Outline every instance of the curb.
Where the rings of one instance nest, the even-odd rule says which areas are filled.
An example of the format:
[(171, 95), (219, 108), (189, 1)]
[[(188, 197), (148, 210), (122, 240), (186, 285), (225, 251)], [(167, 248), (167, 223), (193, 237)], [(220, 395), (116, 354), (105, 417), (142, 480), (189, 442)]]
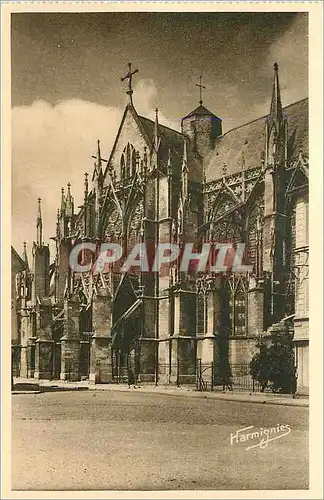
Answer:
[[(181, 390), (177, 392), (166, 390), (164, 391), (159, 389), (143, 390), (140, 387), (139, 391), (146, 394), (151, 393), (163, 395), (188, 397), (190, 392), (190, 397), (205, 399), (212, 399), (220, 401), (227, 401), (262, 404), (269, 404), (285, 406), (309, 407), (309, 402), (291, 398), (291, 400), (284, 399), (284, 396), (278, 396), (278, 400), (275, 396), (269, 396), (269, 399), (254, 399), (254, 396), (248, 397), (231, 396), (229, 395), (223, 396), (216, 393), (206, 393), (187, 390)], [(89, 390), (102, 391), (133, 392), (134, 389), (120, 388), (109, 389), (104, 387), (100, 387), (93, 385), (89, 386)]]
[(181, 388), (177, 389), (165, 389), (154, 386), (150, 387), (143, 386), (135, 389), (130, 389), (126, 386), (118, 386), (110, 384), (105, 384), (75, 385), (67, 383), (63, 385), (59, 384), (52, 385), (40, 383), (35, 390), (13, 390), (11, 394), (37, 394), (49, 392), (83, 391), (88, 390), (92, 391), (129, 392), (139, 391), (140, 393), (166, 395), (171, 396), (192, 397), (198, 399), (213, 399), (217, 401), (231, 401), (236, 402), (286, 406), (303, 407), (309, 407), (309, 401), (306, 399), (295, 399), (282, 395), (271, 395), (261, 399), (258, 394), (240, 395), (228, 394), (213, 392), (201, 392), (190, 389)]
[(10, 392), (12, 393), (10, 394), (14, 395), (31, 394), (39, 394), (43, 391), (39, 390), (20, 390), (22, 391), (17, 390), (17, 391), (14, 390)]

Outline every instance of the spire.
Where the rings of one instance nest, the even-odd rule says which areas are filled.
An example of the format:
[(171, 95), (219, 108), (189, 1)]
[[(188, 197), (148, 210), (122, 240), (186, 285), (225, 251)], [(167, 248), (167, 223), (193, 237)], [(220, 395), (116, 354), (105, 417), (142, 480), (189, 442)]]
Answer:
[(188, 172), (187, 155), (187, 143), (185, 139), (184, 141), (183, 157), (182, 164), (182, 172), (186, 171), (187, 172)]
[(187, 154), (187, 149), (186, 138), (184, 141), (183, 159), (182, 162), (182, 197), (183, 201), (187, 199), (188, 197), (188, 175)]
[(169, 145), (168, 153), (167, 170), (168, 190), (168, 217), (172, 218), (172, 166), (171, 149)]
[(25, 263), (27, 267), (28, 270), (29, 268), (27, 252), (27, 244), (25, 240), (23, 243), (23, 260)]
[(168, 155), (167, 170), (167, 174), (170, 179), (172, 176), (172, 162), (171, 153), (171, 149), (169, 146)]
[(101, 156), (100, 145), (100, 141), (98, 138), (97, 143), (97, 163), (98, 175), (102, 165)]
[(159, 126), (158, 115), (159, 111), (157, 107), (155, 110), (155, 115), (154, 134), (154, 147), (157, 152), (158, 150), (160, 145), (159, 132)]
[(85, 203), (88, 197), (88, 173), (83, 174), (85, 175), (85, 179), (84, 186), (85, 186), (84, 193), (84, 201)]
[(61, 230), (60, 225), (60, 209), (58, 209), (57, 212), (56, 229), (56, 235), (57, 239), (60, 239)]
[(38, 246), (42, 246), (42, 223), (41, 204), (41, 198), (38, 198), (38, 206), (37, 225), (37, 244)]
[(278, 72), (279, 68), (277, 63), (274, 63), (274, 76), (273, 87), (271, 103), (270, 110), (270, 117), (279, 121), (281, 120), (283, 115), (282, 110), (282, 106), (280, 92), (279, 77)]
[(98, 138), (97, 143), (97, 150), (96, 155), (92, 155), (92, 157), (96, 160), (94, 163), (94, 169), (92, 179), (92, 181), (98, 180), (101, 181), (103, 176), (102, 169), (102, 161), (106, 162), (108, 161), (101, 157), (100, 141)]
[(97, 143), (97, 153), (96, 158), (95, 171), (97, 172), (98, 178), (99, 179), (101, 178), (102, 174), (102, 160), (100, 146), (100, 141), (98, 138)]
[(128, 71), (125, 76), (121, 78), (121, 80), (122, 82), (127, 79), (128, 81), (128, 85), (126, 93), (128, 95), (129, 99), (129, 104), (133, 106), (132, 96), (133, 94), (132, 83), (132, 79), (133, 75), (139, 72), (138, 68), (132, 71), (131, 62), (129, 62), (128, 65)]
[(84, 190), (84, 235), (86, 238), (87, 234), (87, 228), (88, 210), (87, 204), (88, 202), (88, 174), (87, 172), (83, 175), (85, 175)]
[(66, 203), (65, 200), (64, 187), (62, 187), (61, 190), (61, 214), (65, 212), (65, 207)]
[(65, 201), (65, 215), (68, 217), (72, 217), (74, 214), (74, 200), (71, 194), (71, 184), (70, 181), (67, 185), (67, 193)]
[(67, 194), (66, 198), (67, 202), (69, 199), (70, 201), (72, 197), (71, 196), (71, 184), (72, 183), (68, 182), (67, 187)]
[(143, 161), (142, 172), (143, 178), (145, 181), (147, 177), (148, 167), (148, 159), (147, 148), (148, 147), (144, 146)]

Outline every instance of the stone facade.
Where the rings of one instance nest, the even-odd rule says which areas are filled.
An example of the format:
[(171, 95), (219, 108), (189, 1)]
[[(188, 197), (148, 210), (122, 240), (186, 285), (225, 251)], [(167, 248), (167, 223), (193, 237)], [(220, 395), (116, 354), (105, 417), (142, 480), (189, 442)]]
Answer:
[[(66, 193), (62, 188), (61, 205), (57, 213), (56, 254), (50, 269), (48, 247), (42, 243), (42, 220), (39, 206), (37, 242), (34, 246), (33, 281), (24, 278), (27, 288), (32, 290), (30, 300), (19, 302), (19, 326), (13, 322), (13, 328), (21, 336), (21, 372), (48, 379), (58, 375), (63, 379), (77, 380), (86, 375), (92, 384), (127, 380), (131, 373), (141, 382), (172, 383), (197, 383), (197, 365), (212, 372), (214, 377), (228, 365), (240, 371), (242, 366), (247, 366), (255, 351), (256, 339), (274, 325), (293, 317), (299, 385), (308, 385), (308, 240), (307, 236), (308, 176), (307, 99), (283, 108), (281, 104), (278, 71), (275, 65), (269, 115), (222, 134), (222, 120), (201, 104), (181, 121), (181, 133), (159, 124), (158, 111), (154, 122), (138, 115), (134, 106), (131, 93), (110, 156), (104, 169), (99, 140), (92, 179), (85, 178), (84, 204), (76, 214), (69, 184)], [(141, 271), (136, 266), (125, 274), (120, 267), (135, 245), (145, 243), (151, 266), (156, 245), (162, 242), (176, 243), (182, 249), (191, 242), (198, 253), (205, 242), (212, 245), (208, 271), (202, 272), (192, 266), (190, 272), (185, 272), (175, 263), (158, 273)], [(120, 261), (97, 272), (79, 273), (69, 268), (69, 255), (74, 246), (83, 242), (93, 245), (94, 252), (104, 243), (120, 243), (124, 253)], [(247, 244), (243, 260), (253, 268), (247, 273), (216, 272), (212, 271), (218, 243)], [(85, 250), (80, 257), (82, 263), (88, 262)]]

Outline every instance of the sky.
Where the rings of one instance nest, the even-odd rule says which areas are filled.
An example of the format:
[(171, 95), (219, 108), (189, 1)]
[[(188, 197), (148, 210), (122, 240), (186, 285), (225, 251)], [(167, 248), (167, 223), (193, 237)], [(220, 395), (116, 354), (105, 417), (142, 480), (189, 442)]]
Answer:
[(222, 119), (224, 131), (268, 113), (272, 89), (273, 63), (278, 61), (283, 104), (287, 105), (304, 98), (308, 95), (308, 21), (306, 13), (106, 13), (12, 13), (11, 29), (12, 149), (12, 243), (20, 254), (25, 240), (30, 248), (36, 236), (37, 198), (42, 197), (44, 236), (46, 243), (55, 232), (56, 211), (59, 206), (61, 187), (71, 183), (77, 206), (82, 203), (84, 172), (92, 172), (96, 141), (100, 139), (104, 158), (108, 156), (127, 100), (125, 83), (120, 78), (125, 75), (129, 60), (140, 72), (133, 78), (135, 107), (139, 114), (153, 118), (155, 107), (160, 108), (160, 122), (179, 130), (181, 118), (198, 106), (199, 96), (197, 85), (202, 74), (204, 105)]

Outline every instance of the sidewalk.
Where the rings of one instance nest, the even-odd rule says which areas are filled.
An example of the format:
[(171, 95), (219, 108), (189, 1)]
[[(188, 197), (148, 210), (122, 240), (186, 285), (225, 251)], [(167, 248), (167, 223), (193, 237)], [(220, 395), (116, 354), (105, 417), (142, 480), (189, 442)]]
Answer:
[(122, 392), (137, 391), (144, 393), (151, 393), (174, 396), (181, 396), (208, 399), (223, 400), (264, 404), (307, 407), (309, 406), (309, 399), (305, 397), (296, 397), (294, 398), (290, 395), (285, 395), (266, 393), (232, 392), (228, 391), (224, 393), (220, 391), (208, 392), (210, 391), (198, 392), (194, 386), (183, 386), (179, 387), (169, 386), (158, 386), (146, 384), (136, 388), (132, 387), (129, 389), (127, 384), (91, 384), (87, 381), (75, 382), (39, 380), (27, 379), (17, 379), (14, 380), (15, 386), (12, 394), (38, 393), (50, 391), (83, 390), (112, 391)]

